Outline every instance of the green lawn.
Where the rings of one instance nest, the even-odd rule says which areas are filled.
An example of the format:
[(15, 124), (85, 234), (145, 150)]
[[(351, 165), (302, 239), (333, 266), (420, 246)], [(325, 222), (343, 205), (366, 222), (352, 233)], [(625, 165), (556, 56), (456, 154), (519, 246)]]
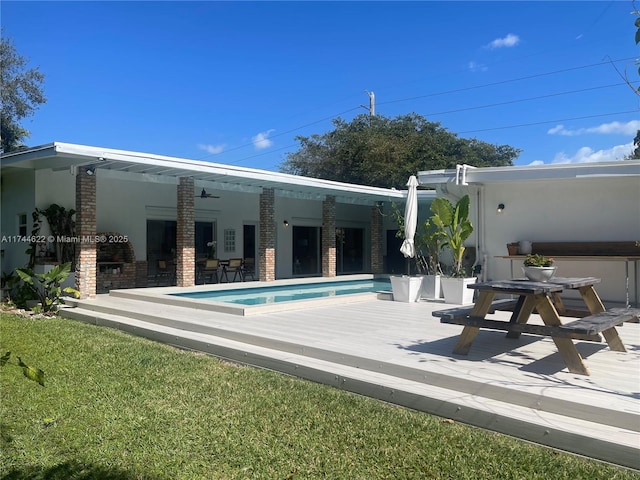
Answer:
[(293, 479), (369, 479), (547, 479), (639, 479), (638, 473), (541, 447), (500, 435), (273, 372), (230, 364), (202, 354), (187, 352), (111, 330), (57, 318), (34, 320), (3, 314), (0, 323), (0, 353), (9, 351), (46, 372), (45, 388), (25, 378), (19, 369), (7, 366), (1, 369), (0, 393), (1, 451), (0, 470), (4, 479)]

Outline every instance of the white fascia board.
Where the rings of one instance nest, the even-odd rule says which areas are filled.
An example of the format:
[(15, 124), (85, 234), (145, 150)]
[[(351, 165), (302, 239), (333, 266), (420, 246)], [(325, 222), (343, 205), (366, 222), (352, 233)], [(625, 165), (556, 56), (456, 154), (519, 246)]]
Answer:
[(126, 162), (155, 167), (163, 167), (181, 174), (193, 173), (197, 180), (197, 174), (216, 175), (218, 183), (226, 177), (228, 182), (233, 183), (233, 177), (245, 180), (252, 180), (255, 185), (278, 188), (283, 186), (302, 187), (325, 190), (329, 195), (341, 192), (346, 196), (355, 195), (367, 195), (385, 197), (402, 198), (402, 192), (384, 188), (359, 185), (269, 171), (202, 161), (197, 161), (173, 157), (85, 146), (72, 144), (55, 143), (56, 152), (61, 154), (95, 158), (107, 161)]
[[(508, 167), (484, 167), (467, 169), (465, 173), (466, 184), (482, 184), (521, 181), (543, 181), (583, 178), (622, 176), (640, 176), (640, 160), (626, 160), (624, 161), (543, 165)], [(418, 180), (420, 185), (435, 185), (456, 182), (457, 170), (434, 170), (418, 172)]]
[(41, 158), (49, 157), (55, 155), (55, 145), (53, 143), (39, 146), (17, 151), (7, 153), (3, 153), (0, 157), (0, 165), (5, 166), (14, 166), (18, 168), (27, 168), (31, 169), (34, 168), (33, 162)]
[[(245, 184), (243, 188), (253, 191), (259, 187), (291, 190), (302, 189), (304, 195), (308, 188), (315, 193), (322, 192), (326, 195), (336, 195), (342, 198), (361, 197), (374, 197), (370, 200), (402, 198), (407, 194), (397, 190), (353, 184), (230, 165), (152, 154), (58, 142), (7, 154), (2, 156), (2, 163), (6, 165), (24, 166), (26, 168), (38, 168), (37, 163), (47, 162), (39, 167), (48, 169), (52, 157), (65, 158), (78, 165), (95, 164), (99, 168), (102, 161), (107, 169), (118, 163), (128, 164), (132, 166), (150, 167), (150, 174), (155, 174), (152, 169), (161, 168), (165, 177), (192, 176), (197, 180), (219, 184), (230, 183)], [(115, 167), (110, 171), (118, 171)], [(138, 174), (146, 174), (142, 170)]]

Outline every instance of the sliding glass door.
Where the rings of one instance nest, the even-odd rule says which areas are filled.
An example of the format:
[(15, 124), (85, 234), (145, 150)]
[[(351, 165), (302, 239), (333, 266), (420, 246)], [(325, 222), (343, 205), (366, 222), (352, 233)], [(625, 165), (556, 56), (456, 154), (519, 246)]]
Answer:
[(338, 274), (357, 273), (364, 271), (364, 229), (360, 228), (336, 228), (336, 262), (337, 260), (336, 270)]
[(315, 227), (293, 226), (292, 230), (293, 240), (292, 258), (293, 262), (293, 272), (294, 276), (311, 276), (321, 274), (320, 249), (320, 227)]

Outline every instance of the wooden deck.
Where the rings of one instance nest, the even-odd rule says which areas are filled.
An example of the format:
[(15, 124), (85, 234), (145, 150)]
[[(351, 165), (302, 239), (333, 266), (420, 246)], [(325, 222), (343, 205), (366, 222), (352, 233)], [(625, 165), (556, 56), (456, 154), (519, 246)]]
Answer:
[[(402, 303), (371, 298), (351, 304), (319, 306), (295, 311), (268, 313), (247, 317), (118, 297), (114, 295), (101, 295), (93, 300), (75, 301), (75, 308), (63, 309), (63, 316), (119, 329), (167, 343), (202, 351), (228, 359), (271, 369), (518, 437), (531, 441), (640, 470), (640, 324), (627, 323), (618, 330), (628, 352), (610, 351), (605, 343), (576, 341), (578, 350), (590, 368), (590, 377), (569, 373), (551, 339), (524, 334), (518, 339), (506, 338), (503, 332), (480, 330), (469, 355), (455, 356), (452, 351), (461, 332), (461, 326), (441, 324), (430, 312), (448, 307), (442, 303)], [(508, 318), (509, 312), (495, 312), (495, 318)], [(542, 322), (535, 314), (530, 322)]]

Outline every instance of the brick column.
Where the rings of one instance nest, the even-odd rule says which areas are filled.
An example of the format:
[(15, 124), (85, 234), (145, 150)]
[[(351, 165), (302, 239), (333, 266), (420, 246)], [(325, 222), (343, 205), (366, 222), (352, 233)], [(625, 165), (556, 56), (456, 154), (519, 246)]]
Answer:
[[(93, 175), (88, 175), (85, 168), (79, 167), (76, 177), (76, 234), (80, 239), (95, 238), (97, 231), (96, 206), (96, 170)], [(76, 289), (80, 291), (80, 298), (92, 298), (96, 296), (97, 256), (97, 243), (90, 241), (80, 241), (76, 246), (76, 268), (75, 275)]]
[(381, 201), (371, 208), (371, 273), (376, 274), (383, 273), (383, 253), (382, 249), (383, 245), (383, 205)]
[(322, 205), (322, 277), (336, 277), (336, 207), (335, 196), (327, 196)]
[(177, 253), (176, 278), (177, 286), (183, 287), (195, 285), (195, 222), (194, 179), (191, 177), (180, 177), (177, 189), (177, 235), (176, 239)]
[(259, 203), (260, 225), (258, 260), (259, 264), (259, 281), (275, 281), (275, 252), (276, 230), (274, 218), (275, 204), (275, 196), (274, 189), (268, 189), (266, 187), (260, 195)]

